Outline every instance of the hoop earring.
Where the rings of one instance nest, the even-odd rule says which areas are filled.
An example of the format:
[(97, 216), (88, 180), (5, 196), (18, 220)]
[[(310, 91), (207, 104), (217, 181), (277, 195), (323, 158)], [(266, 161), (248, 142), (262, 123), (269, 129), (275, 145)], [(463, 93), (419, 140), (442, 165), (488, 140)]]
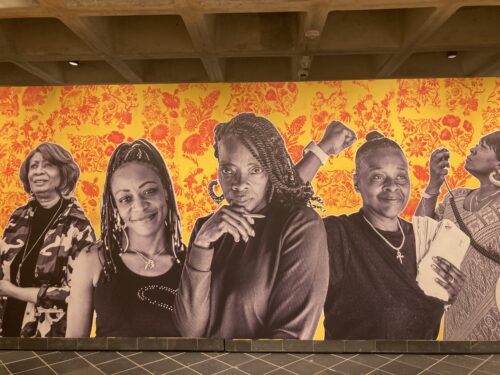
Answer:
[[(174, 259), (174, 261), (178, 264), (180, 264), (180, 261), (177, 255), (175, 243), (175, 239), (174, 236), (171, 236), (171, 241), (172, 251)], [(164, 223), (167, 229), (167, 234), (168, 232), (168, 226), (167, 221), (164, 221)]]
[(495, 179), (496, 171), (494, 171), (490, 173), (489, 178), (490, 182), (494, 185), (498, 187), (500, 187), (500, 180)]
[(126, 253), (129, 247), (130, 242), (127, 234), (125, 226), (122, 226), (122, 232), (126, 240), (126, 246), (122, 250), (122, 254)]
[(210, 181), (207, 187), (208, 193), (210, 197), (215, 203), (219, 204), (224, 200), (224, 196), (222, 193), (219, 197), (214, 191), (214, 187), (218, 184), (218, 180), (213, 180), (211, 181)]
[(125, 237), (126, 241), (126, 245), (125, 247), (120, 249), (120, 256), (127, 252), (130, 243), (126, 230), (126, 226), (122, 224), (122, 220), (117, 210), (118, 209), (113, 208), (113, 214), (115, 221), (115, 225), (117, 232), (122, 233)]
[(271, 203), (271, 202), (273, 198), (274, 192), (275, 188), (274, 190), (274, 186), (271, 182), (270, 185), (270, 186), (268, 198), (268, 204)]

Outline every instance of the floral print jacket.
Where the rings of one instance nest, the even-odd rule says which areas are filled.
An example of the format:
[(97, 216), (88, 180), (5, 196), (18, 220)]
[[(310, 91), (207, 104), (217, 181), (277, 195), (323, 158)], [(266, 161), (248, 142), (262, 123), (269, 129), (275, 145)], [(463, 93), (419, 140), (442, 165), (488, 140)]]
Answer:
[[(21, 337), (64, 337), (66, 329), (66, 313), (74, 261), (81, 250), (95, 241), (95, 234), (90, 223), (76, 199), (70, 197), (70, 203), (62, 213), (55, 221), (45, 235), (43, 244), (37, 259), (35, 270), (35, 287), (40, 287), (36, 304), (28, 302), (24, 315), (21, 331)], [(12, 281), (10, 277), (11, 263), (24, 246), (28, 237), (30, 220), (34, 213), (34, 200), (32, 197), (26, 205), (16, 209), (7, 224), (3, 237), (0, 241), (0, 279)], [(2, 297), (0, 307), (0, 323), (5, 308), (6, 298)]]

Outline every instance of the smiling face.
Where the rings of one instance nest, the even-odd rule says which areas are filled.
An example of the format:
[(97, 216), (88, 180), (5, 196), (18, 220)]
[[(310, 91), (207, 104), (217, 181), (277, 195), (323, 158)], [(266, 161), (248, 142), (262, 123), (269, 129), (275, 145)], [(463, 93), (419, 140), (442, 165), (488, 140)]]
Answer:
[(408, 173), (408, 164), (402, 153), (398, 150), (387, 148), (375, 150), (367, 157), (363, 160), (354, 178), (355, 184), (362, 197), (363, 203), (363, 209), (368, 215), (383, 218), (394, 219), (401, 213), (406, 206), (409, 198), (411, 188)]
[(498, 160), (494, 149), (485, 143), (484, 139), (481, 139), (479, 143), (470, 150), (470, 154), (467, 156), (466, 161), (464, 166), (466, 170), (470, 173), (475, 176), (488, 176), (492, 172), (500, 165), (500, 161)]
[(111, 191), (119, 214), (130, 233), (142, 236), (149, 236), (157, 233), (164, 228), (164, 222), (168, 211), (165, 190), (157, 173), (153, 168), (145, 164), (136, 162), (130, 162), (117, 169), (112, 177), (111, 184)]
[(35, 152), (29, 161), (28, 178), (31, 192), (36, 196), (41, 194), (50, 196), (58, 194), (58, 190), (57, 190), (61, 183), (61, 178), (59, 168), (45, 159), (40, 152)]
[(270, 182), (268, 174), (243, 143), (234, 137), (227, 137), (220, 142), (218, 148), (219, 161), (218, 176), (225, 198), (232, 205), (242, 206), (250, 212), (255, 212), (260, 210), (267, 205), (267, 194)]

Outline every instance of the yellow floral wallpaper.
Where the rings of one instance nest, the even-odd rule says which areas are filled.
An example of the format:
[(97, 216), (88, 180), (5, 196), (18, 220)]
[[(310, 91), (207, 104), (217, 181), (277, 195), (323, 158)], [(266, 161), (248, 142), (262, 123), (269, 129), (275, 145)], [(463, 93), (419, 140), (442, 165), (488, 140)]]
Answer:
[[(18, 175), (20, 165), (26, 154), (40, 142), (49, 141), (59, 143), (72, 153), (82, 172), (75, 194), (95, 228), (99, 232), (99, 203), (108, 159), (118, 143), (142, 137), (152, 141), (162, 152), (173, 178), (184, 227), (184, 242), (188, 240), (191, 228), (197, 218), (210, 212), (216, 207), (207, 194), (207, 183), (216, 177), (216, 161), (213, 155), (213, 128), (219, 121), (226, 121), (240, 112), (250, 111), (267, 117), (279, 128), (295, 161), (299, 160), (303, 147), (312, 139), (318, 141), (329, 120), (338, 119), (352, 127), (361, 139), (370, 130), (377, 129), (399, 142), (409, 158), (412, 183), (412, 196), (404, 215), (408, 219), (413, 212), (428, 178), (428, 157), (435, 148), (445, 145), (451, 152), (451, 168), (448, 180), (451, 186), (468, 186), (473, 182), (462, 168), (468, 151), (481, 136), (500, 128), (500, 78), (470, 78), (464, 79), (432, 79), (269, 83), (121, 85), (47, 87), (0, 87), (0, 224), (3, 229), (13, 210), (26, 202), (28, 196), (24, 193)], [(360, 143), (359, 140), (351, 149), (329, 161), (312, 184), (325, 203), (323, 215), (353, 212), (359, 208), (360, 200), (352, 186), (353, 156)]]

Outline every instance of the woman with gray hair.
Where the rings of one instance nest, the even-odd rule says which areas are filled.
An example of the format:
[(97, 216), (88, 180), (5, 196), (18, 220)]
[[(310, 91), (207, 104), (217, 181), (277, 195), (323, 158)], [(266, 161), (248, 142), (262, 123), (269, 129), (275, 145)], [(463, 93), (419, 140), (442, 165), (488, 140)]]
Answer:
[(0, 295), (2, 299), (2, 336), (19, 337), (47, 337), (52, 336), (65, 337), (67, 300), (69, 294), (74, 261), (81, 250), (95, 240), (93, 228), (77, 201), (71, 195), (79, 178), (80, 172), (70, 153), (58, 144), (44, 142), (30, 152), (21, 165), (20, 176), (25, 191), (33, 197), (26, 204), (16, 209), (9, 220), (0, 243), (1, 266), (0, 271)]

